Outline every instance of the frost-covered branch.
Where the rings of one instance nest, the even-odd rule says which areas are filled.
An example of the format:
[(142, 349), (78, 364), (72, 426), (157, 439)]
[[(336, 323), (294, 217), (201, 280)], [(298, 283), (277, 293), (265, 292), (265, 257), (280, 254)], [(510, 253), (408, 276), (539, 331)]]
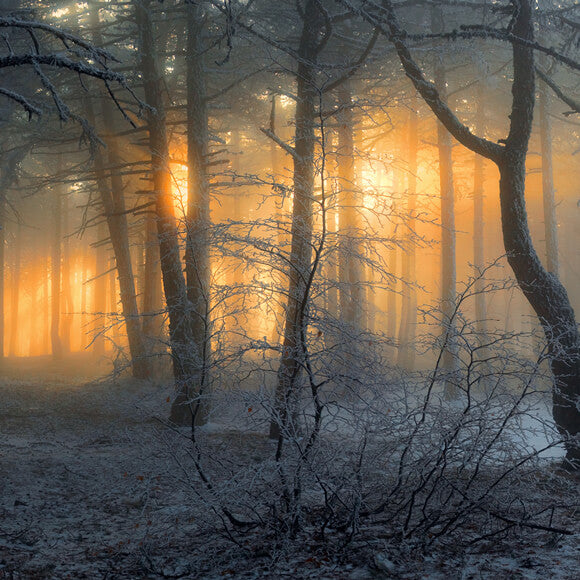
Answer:
[[(138, 103), (139, 101), (127, 85), (124, 75), (109, 68), (107, 61), (118, 61), (107, 51), (99, 48), (75, 35), (45, 23), (0, 16), (0, 29), (8, 29), (26, 34), (32, 42), (32, 47), (19, 50), (7, 41), (8, 53), (0, 56), (0, 69), (7, 69), (29, 67), (50, 96), (61, 120), (78, 119), (70, 110), (60, 95), (57, 85), (48, 76), (44, 67), (68, 70), (82, 77), (91, 77), (104, 82), (109, 93), (117, 105), (127, 117), (111, 90), (110, 83), (115, 83), (128, 90)], [(42, 114), (42, 108), (15, 87), (0, 87), (0, 94), (19, 104), (30, 116)], [(52, 46), (48, 52), (43, 52), (43, 40), (58, 40), (64, 47), (65, 51), (56, 51)]]
[(545, 84), (549, 86), (559, 99), (569, 106), (572, 110), (564, 113), (565, 116), (567, 116), (580, 113), (580, 101), (573, 99), (564, 93), (560, 87), (556, 84), (552, 78), (543, 72), (540, 68), (536, 67), (535, 71), (538, 76)]

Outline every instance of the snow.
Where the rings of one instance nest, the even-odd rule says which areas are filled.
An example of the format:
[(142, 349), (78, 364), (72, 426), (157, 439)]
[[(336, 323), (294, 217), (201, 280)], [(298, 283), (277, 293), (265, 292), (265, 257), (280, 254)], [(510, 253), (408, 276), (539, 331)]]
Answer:
[[(395, 543), (384, 535), (384, 524), (368, 523), (346, 546), (302, 536), (276, 547), (260, 528), (248, 531), (237, 545), (221, 533), (218, 519), (195, 493), (197, 482), (176, 467), (176, 459), (184, 460), (175, 447), (187, 432), (168, 429), (161, 420), (169, 413), (168, 385), (129, 380), (88, 382), (86, 377), (68, 377), (52, 374), (0, 380), (0, 474), (0, 577), (15, 578), (195, 578), (276, 578), (280, 577), (346, 579), (383, 577), (414, 578), (539, 578), (577, 579), (580, 556), (577, 515), (577, 479), (562, 476), (559, 503), (569, 505), (567, 521), (559, 523), (575, 530), (575, 535), (561, 537), (542, 532), (503, 536), (467, 550), (435, 545), (427, 551), (414, 540)], [(225, 456), (254, 466), (272, 451), (273, 445), (257, 430), (235, 430), (227, 416), (221, 416), (204, 428), (203, 434)], [(542, 445), (541, 429), (528, 445)], [(530, 484), (525, 494), (541, 492)]]

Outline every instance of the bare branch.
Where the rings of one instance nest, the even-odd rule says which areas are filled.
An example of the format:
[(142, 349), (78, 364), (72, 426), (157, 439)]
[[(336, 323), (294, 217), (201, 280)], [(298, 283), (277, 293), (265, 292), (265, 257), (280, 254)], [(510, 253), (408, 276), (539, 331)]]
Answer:
[(282, 140), (269, 129), (263, 128), (259, 130), (271, 139), (296, 160), (300, 160), (300, 158), (294, 147), (289, 145)]
[(565, 116), (567, 116), (580, 113), (580, 101), (577, 101), (566, 95), (554, 81), (538, 67), (536, 67), (535, 70), (538, 76), (545, 84), (549, 86), (558, 97), (561, 100), (573, 110), (564, 113)]

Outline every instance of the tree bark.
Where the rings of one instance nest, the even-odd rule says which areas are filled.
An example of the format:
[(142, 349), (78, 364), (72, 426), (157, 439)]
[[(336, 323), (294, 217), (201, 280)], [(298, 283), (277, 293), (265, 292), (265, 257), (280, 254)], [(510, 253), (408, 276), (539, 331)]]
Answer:
[(163, 79), (158, 67), (150, 8), (150, 0), (133, 0), (136, 20), (139, 32), (140, 66), (143, 77), (145, 100), (151, 108), (147, 113), (153, 184), (163, 284), (169, 319), (169, 334), (176, 394), (169, 419), (179, 424), (186, 421), (192, 425), (198, 425), (206, 419), (201, 412), (201, 399), (197, 396), (199, 387), (195, 380), (199, 367), (192, 355), (200, 346), (194, 343), (191, 315), (192, 307), (188, 298), (187, 288), (181, 262), (179, 240), (172, 193), (172, 179), (169, 164), (169, 155), (163, 96)]
[(361, 331), (363, 324), (363, 314), (364, 298), (361, 259), (362, 250), (360, 237), (361, 233), (361, 201), (356, 189), (355, 169), (354, 126), (354, 120), (351, 84), (347, 81), (340, 85), (338, 91), (339, 111), (337, 115), (338, 133), (338, 147), (339, 227), (341, 243), (339, 268), (341, 318), (353, 331)]
[(319, 37), (323, 24), (323, 15), (317, 0), (308, 0), (304, 8), (303, 25), (298, 52), (297, 83), (297, 97), (295, 119), (295, 134), (293, 180), (293, 204), (291, 234), (291, 250), (289, 272), (288, 301), (286, 309), (282, 355), (277, 375), (276, 400), (276, 415), (270, 423), (270, 438), (279, 440), (295, 434), (297, 426), (293, 416), (297, 384), (301, 369), (307, 296), (312, 254), (313, 214), (315, 131), (315, 114), (318, 94), (315, 79), (316, 62), (320, 48)]
[(60, 334), (61, 292), (61, 274), (62, 252), (62, 233), (61, 229), (62, 209), (60, 186), (53, 190), (53, 236), (51, 266), (51, 334), (52, 356), (54, 360), (62, 360), (63, 350)]
[(408, 186), (406, 195), (407, 201), (405, 226), (407, 230), (405, 236), (402, 257), (403, 264), (402, 271), (402, 276), (407, 285), (403, 294), (398, 344), (398, 365), (411, 371), (415, 368), (415, 347), (417, 316), (416, 265), (416, 244), (415, 240), (416, 220), (416, 204), (419, 136), (418, 131), (418, 116), (415, 96), (413, 98), (409, 115), (408, 134)]
[[(194, 415), (199, 424), (206, 424), (209, 414), (209, 377), (211, 357), (210, 282), (210, 255), (209, 251), (210, 201), (209, 179), (207, 173), (208, 139), (208, 114), (203, 57), (204, 47), (202, 42), (204, 23), (204, 16), (200, 3), (187, 5), (187, 92), (188, 196), (186, 222), (186, 239), (185, 262), (187, 286), (187, 296), (191, 310), (191, 344), (189, 354), (193, 373), (190, 379), (195, 390), (193, 394), (195, 401)], [(187, 407), (174, 405), (172, 412), (172, 421), (182, 423), (186, 420), (184, 412), (190, 413)]]
[(559, 276), (558, 235), (558, 226), (557, 222), (552, 157), (552, 125), (550, 115), (550, 102), (549, 87), (541, 81), (539, 89), (539, 111), (542, 167), (542, 181), (545, 239), (546, 249), (546, 269), (555, 276)]
[[(484, 181), (485, 161), (483, 157), (476, 153), (474, 157), (473, 225), (473, 251), (476, 281), (474, 288), (476, 293), (475, 298), (475, 312), (476, 326), (483, 339), (487, 331), (487, 312), (486, 297), (484, 291), (485, 281), (482, 277), (482, 273), (485, 266), (485, 259), (484, 242), (485, 238), (484, 205)], [(481, 80), (478, 86), (476, 97), (477, 102), (476, 125), (477, 134), (483, 134), (485, 126), (485, 96)]]

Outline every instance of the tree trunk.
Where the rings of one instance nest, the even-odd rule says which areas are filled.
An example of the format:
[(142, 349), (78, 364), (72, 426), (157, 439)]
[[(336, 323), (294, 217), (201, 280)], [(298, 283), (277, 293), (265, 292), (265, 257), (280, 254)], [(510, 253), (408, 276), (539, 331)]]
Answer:
[[(283, 299), (283, 295), (279, 288), (275, 288), (274, 300), (274, 304), (271, 315), (273, 319), (272, 329), (270, 335), (270, 342), (277, 345), (280, 344), (285, 311)], [(272, 139), (270, 152), (271, 156), (271, 162), (272, 178), (274, 183), (282, 184), (284, 180), (282, 175), (283, 169), (282, 157), (277, 144)], [(282, 222), (284, 218), (284, 209), (285, 201), (284, 196), (280, 196), (280, 199), (274, 199), (275, 208), (274, 213), (277, 231), (275, 242), (281, 251), (284, 244), (284, 234)], [(274, 134), (280, 136), (280, 125), (278, 121), (279, 112), (277, 95), (274, 93), (272, 97), (269, 130)], [(278, 191), (274, 186), (273, 195)], [(273, 277), (274, 283), (277, 279), (275, 274)]]
[(157, 233), (157, 216), (146, 213), (144, 227), (144, 268), (142, 285), (143, 289), (142, 295), (143, 329), (144, 334), (150, 345), (148, 350), (153, 353), (156, 349), (154, 343), (161, 339), (163, 332), (163, 319), (160, 313), (163, 309), (163, 296), (160, 264), (159, 241)]
[(67, 236), (69, 229), (69, 200), (66, 192), (64, 190), (60, 197), (60, 204), (62, 220), (61, 241), (62, 260), (61, 265), (61, 306), (60, 337), (62, 348), (64, 354), (69, 354), (71, 350), (71, 333), (74, 309), (71, 280), (71, 265), (72, 261), (69, 240)]
[[(455, 256), (456, 242), (454, 202), (454, 190), (452, 148), (452, 137), (440, 121), (437, 121), (437, 136), (439, 167), (441, 207), (441, 300), (442, 332), (445, 342), (441, 365), (446, 376), (445, 385), (445, 395), (448, 399), (457, 397), (457, 391), (453, 376), (457, 366), (457, 351), (454, 334), (454, 311), (456, 304), (456, 260)], [(447, 90), (446, 72), (441, 58), (436, 58), (434, 70), (434, 83), (440, 95), (445, 101)], [(443, 15), (440, 6), (433, 6), (432, 11), (432, 28), (434, 33), (442, 32), (443, 28)]]
[(145, 99), (151, 109), (147, 112), (153, 183), (163, 285), (169, 319), (169, 334), (176, 391), (177, 395), (173, 403), (170, 419), (180, 423), (185, 420), (195, 426), (204, 420), (200, 399), (195, 397), (199, 387), (195, 381), (199, 367), (191, 355), (199, 347), (194, 343), (191, 316), (192, 308), (187, 295), (187, 288), (182, 269), (179, 240), (172, 194), (172, 179), (169, 164), (169, 154), (165, 120), (165, 108), (163, 100), (163, 80), (157, 62), (149, 0), (133, 0), (139, 35), (140, 68), (143, 76)]
[[(133, 376), (144, 380), (150, 376), (150, 362), (147, 356), (141, 321), (139, 315), (129, 240), (129, 233), (124, 192), (124, 186), (120, 168), (123, 162), (118, 141), (114, 134), (115, 117), (110, 99), (103, 99), (101, 109), (106, 136), (107, 156), (106, 161), (100, 150), (95, 151), (93, 158), (98, 190), (103, 207), (113, 248), (119, 285), (122, 313), (126, 328)], [(99, 19), (96, 7), (90, 12), (94, 31), (94, 40), (97, 45), (102, 45), (102, 39), (99, 30)], [(86, 102), (90, 120), (95, 118), (89, 96)]]
[[(324, 177), (326, 180), (326, 189), (330, 194), (327, 205), (326, 220), (326, 228), (329, 238), (335, 245), (338, 235), (337, 221), (338, 215), (338, 187), (336, 182), (334, 165), (336, 165), (336, 173), (338, 173), (338, 160), (337, 155), (339, 152), (335, 151), (336, 143), (336, 131), (327, 132), (326, 141), (327, 146), (327, 150), (335, 153), (333, 157), (336, 161), (334, 164), (327, 163), (327, 173)], [(325, 307), (329, 316), (333, 319), (337, 319), (339, 315), (338, 265), (337, 254), (334, 249), (327, 254), (324, 267), (326, 282), (328, 288), (325, 294)]]
[(416, 266), (416, 244), (415, 240), (416, 220), (416, 205), (419, 137), (418, 136), (418, 117), (415, 98), (413, 98), (409, 116), (408, 133), (408, 185), (406, 197), (407, 201), (407, 214), (405, 224), (407, 230), (404, 241), (402, 257), (403, 263), (402, 276), (407, 285), (404, 290), (399, 331), (398, 365), (408, 370), (413, 370), (415, 363), (415, 347), (417, 315)]
[(552, 125), (550, 115), (550, 102), (549, 89), (544, 82), (540, 83), (539, 98), (540, 133), (541, 141), (542, 173), (543, 204), (545, 233), (546, 255), (546, 269), (555, 276), (559, 276), (558, 237), (558, 231), (553, 174), (552, 153)]
[(4, 306), (5, 294), (5, 278), (6, 274), (5, 259), (5, 244), (6, 240), (5, 231), (6, 192), (6, 191), (0, 191), (0, 361), (3, 361), (5, 354), (5, 310)]
[(361, 201), (356, 189), (354, 150), (354, 118), (352, 97), (350, 84), (347, 80), (338, 89), (339, 111), (337, 115), (338, 131), (338, 147), (339, 227), (341, 243), (339, 268), (341, 318), (355, 333), (362, 331), (364, 298), (361, 262), (362, 258), (362, 250), (360, 237), (361, 231)]
[[(118, 280), (122, 314), (126, 328), (133, 374), (135, 378), (144, 379), (150, 376), (149, 364), (138, 310), (134, 276), (130, 250), (128, 226), (124, 196), (124, 186), (118, 169), (110, 169), (117, 167), (121, 164), (121, 159), (116, 141), (110, 134), (107, 140), (108, 160), (108, 171), (99, 152), (94, 154), (94, 162), (98, 188), (106, 217), (110, 239), (112, 243)], [(112, 127), (109, 115), (111, 111), (104, 111), (106, 130), (110, 131)], [(106, 177), (106, 171), (112, 174), (109, 182)], [(107, 109), (109, 105), (104, 104), (103, 108)]]
[(116, 353), (118, 350), (120, 337), (118, 319), (118, 305), (117, 286), (116, 265), (116, 261), (114, 255), (109, 255), (109, 273), (108, 277), (109, 311), (109, 315), (111, 330), (110, 335), (112, 342), (113, 349)]
[(61, 226), (62, 212), (62, 207), (60, 187), (56, 187), (53, 191), (53, 236), (51, 266), (51, 334), (52, 356), (54, 360), (62, 360), (63, 350), (60, 334), (61, 292), (62, 234)]
[(323, 15), (316, 0), (308, 0), (304, 9), (303, 25), (298, 53), (297, 82), (297, 97), (295, 119), (295, 148), (293, 178), (293, 208), (292, 217), (288, 301), (286, 309), (282, 355), (277, 376), (276, 399), (276, 415), (270, 423), (270, 438), (279, 439), (295, 434), (297, 427), (293, 417), (296, 386), (300, 375), (304, 343), (306, 305), (311, 264), (311, 244), (313, 232), (313, 213), (315, 132), (315, 118), (318, 93), (315, 82), (315, 69), (319, 48), (318, 41), (323, 22)]
[[(41, 349), (43, 354), (51, 354), (50, 330), (51, 305), (50, 304), (50, 253), (44, 253), (42, 260), (42, 306), (40, 310), (41, 314), (42, 326), (41, 332), (42, 340), (42, 345)], [(50, 233), (48, 230), (44, 232), (45, 247), (50, 249)]]
[[(389, 282), (389, 288), (387, 294), (386, 315), (387, 313), (387, 338), (392, 342), (393, 348), (392, 357), (393, 355), (393, 361), (397, 353), (396, 343), (397, 331), (397, 301), (398, 295), (397, 293), (399, 280), (398, 275), (398, 246), (395, 240), (397, 233), (397, 229), (396, 202), (393, 202), (391, 214), (391, 239), (389, 246), (387, 257), (387, 265), (390, 277)], [(397, 195), (397, 191), (398, 185), (395, 177), (394, 190), (394, 194)]]
[[(504, 245), (519, 286), (539, 318), (547, 340), (551, 366), (554, 377), (553, 394), (553, 414), (555, 422), (566, 443), (568, 465), (580, 469), (580, 339), (574, 313), (566, 290), (555, 275), (550, 273), (542, 266), (531, 240), (525, 206), (525, 164), (532, 128), (535, 99), (535, 70), (533, 49), (520, 41), (512, 43), (513, 65), (512, 102), (508, 135), (501, 145), (477, 136), (462, 124), (440, 97), (433, 85), (427, 81), (408, 51), (391, 2), (385, 0), (384, 5), (387, 11), (387, 23), (390, 35), (406, 73), (422, 96), (445, 126), (463, 145), (495, 162), (500, 169), (500, 199)], [(513, 36), (524, 41), (534, 41), (534, 29), (531, 0), (521, 0), (513, 5)]]
[[(502, 227), (506, 252), (519, 285), (538, 317), (546, 335), (555, 383), (553, 394), (553, 415), (559, 430), (566, 436), (577, 436), (580, 431), (580, 419), (577, 405), (580, 392), (580, 342), (574, 314), (566, 290), (555, 276), (544, 269), (533, 247), (527, 225), (525, 202), (525, 155), (518, 151), (506, 151), (506, 155), (500, 166), (500, 194), (502, 214)], [(567, 458), (571, 461), (580, 462), (580, 445), (569, 440)]]
[(11, 281), (11, 292), (10, 323), (11, 327), (10, 334), (9, 352), (10, 356), (16, 356), (18, 339), (19, 319), (20, 288), (21, 266), (21, 247), (22, 243), (21, 236), (21, 226), (18, 222), (14, 240), (14, 252), (13, 271)]
[[(474, 288), (476, 293), (475, 298), (475, 311), (476, 327), (483, 340), (487, 330), (487, 317), (486, 296), (484, 292), (485, 282), (481, 274), (485, 266), (485, 256), (484, 247), (485, 243), (484, 200), (484, 180), (485, 160), (481, 155), (475, 154), (474, 159), (473, 228), (473, 251), (476, 281)], [(478, 134), (483, 134), (485, 127), (485, 96), (481, 81), (478, 85), (476, 97), (477, 107), (476, 130)]]
[(104, 355), (105, 351), (105, 332), (106, 328), (105, 321), (105, 315), (107, 308), (107, 304), (106, 300), (107, 296), (106, 277), (107, 264), (106, 249), (104, 243), (106, 236), (106, 225), (104, 222), (98, 225), (98, 237), (96, 251), (94, 289), (94, 295), (93, 310), (95, 319), (94, 330), (96, 334), (93, 347), (95, 355), (99, 357)]
[[(202, 41), (204, 22), (204, 15), (199, 3), (187, 5), (187, 98), (188, 194), (186, 225), (186, 249), (185, 254), (187, 294), (191, 310), (191, 322), (192, 340), (189, 354), (193, 373), (190, 379), (195, 391), (187, 396), (195, 397), (194, 415), (199, 425), (206, 423), (209, 415), (209, 378), (211, 351), (209, 231), (210, 227), (210, 195), (207, 171), (208, 139), (208, 118), (203, 55), (204, 49)], [(172, 420), (177, 423), (184, 423), (190, 413), (186, 406), (177, 404), (172, 408)]]
[[(511, 125), (504, 152), (498, 164), (500, 171), (500, 197), (504, 243), (508, 258), (519, 285), (538, 317), (547, 339), (551, 366), (555, 379), (553, 391), (553, 416), (558, 429), (566, 439), (567, 460), (575, 468), (580, 468), (580, 407), (580, 339), (573, 309), (566, 291), (556, 276), (543, 267), (533, 246), (529, 231), (525, 203), (526, 154), (532, 129), (532, 123), (535, 100), (534, 50), (514, 42), (513, 49), (514, 81), (512, 91), (514, 102), (511, 115)], [(529, 0), (521, 0), (520, 6), (513, 32), (516, 36), (526, 39), (533, 39), (533, 26), (532, 9)]]

